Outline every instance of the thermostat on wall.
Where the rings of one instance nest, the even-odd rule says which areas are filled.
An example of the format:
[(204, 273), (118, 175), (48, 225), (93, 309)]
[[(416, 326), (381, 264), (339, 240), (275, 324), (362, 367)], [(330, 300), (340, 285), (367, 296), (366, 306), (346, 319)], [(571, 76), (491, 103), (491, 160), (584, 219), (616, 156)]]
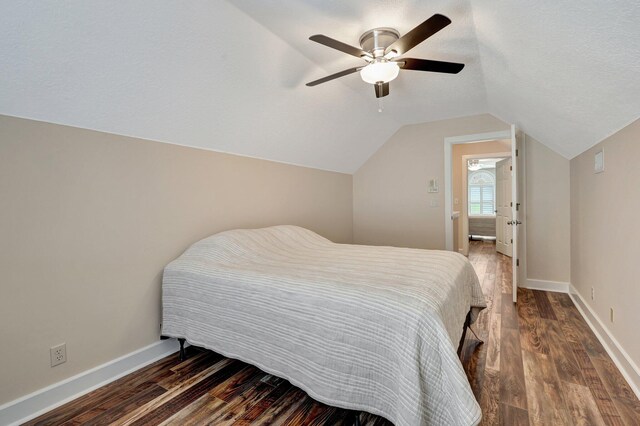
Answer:
[(594, 172), (596, 173), (600, 173), (604, 171), (604, 152), (602, 148), (601, 150), (595, 153)]

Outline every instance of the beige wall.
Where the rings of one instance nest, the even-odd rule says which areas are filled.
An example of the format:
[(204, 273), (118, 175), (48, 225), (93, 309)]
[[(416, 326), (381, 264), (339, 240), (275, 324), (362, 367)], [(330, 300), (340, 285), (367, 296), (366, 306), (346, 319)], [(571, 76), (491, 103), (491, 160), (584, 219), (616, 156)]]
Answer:
[[(388, 245), (435, 249), (443, 249), (445, 245), (444, 210), (444, 138), (454, 136), (505, 130), (509, 127), (504, 123), (489, 114), (446, 120), (401, 127), (354, 175), (354, 242), (361, 244)], [(438, 178), (441, 192), (435, 194), (427, 193), (428, 183), (431, 178)], [(436, 207), (431, 206), (432, 199), (438, 203)]]
[[(352, 242), (352, 176), (50, 124), (0, 116), (0, 295), (0, 404), (152, 343), (159, 338), (160, 314), (160, 284), (163, 267), (192, 243), (215, 232), (236, 227), (259, 227), (277, 224), (294, 224), (307, 227), (336, 242)], [(49, 365), (49, 347), (66, 341), (69, 361), (52, 369)]]
[[(640, 209), (640, 168), (637, 163), (640, 156), (640, 120), (638, 120), (571, 161), (571, 267), (572, 283), (582, 297), (622, 346), (636, 365), (640, 365), (640, 343), (638, 328), (640, 321), (638, 310), (640, 299), (640, 262), (638, 258), (640, 251), (640, 228), (638, 224), (638, 213)], [(594, 173), (594, 153), (604, 147), (605, 171), (599, 174)], [(615, 323), (609, 320), (609, 307), (615, 309)], [(595, 291), (595, 299), (591, 300), (591, 287)]]
[[(469, 237), (463, 233), (464, 221), (468, 220), (468, 210), (462, 205), (463, 201), (463, 161), (462, 157), (466, 155), (506, 153), (511, 153), (511, 140), (498, 140), (485, 142), (465, 144), (457, 144), (452, 146), (452, 179), (454, 204), (453, 209), (462, 213), (458, 222), (458, 247), (464, 247), (464, 239)], [(458, 200), (458, 205), (455, 204), (455, 200)]]
[[(0, 382), (13, 384), (0, 387), (0, 404), (154, 342), (158, 338), (160, 315), (160, 280), (163, 266), (196, 240), (224, 229), (291, 223), (309, 228), (335, 241), (444, 249), (444, 137), (506, 130), (507, 124), (487, 114), (403, 127), (352, 176), (14, 118), (0, 116), (0, 236), (0, 267), (2, 274), (0, 305), (1, 339), (12, 344), (0, 347)], [(529, 278), (569, 282), (569, 162), (529, 137), (527, 141), (527, 219)], [(49, 346), (67, 342), (69, 362), (54, 368), (49, 368)], [(440, 193), (427, 193), (428, 180), (438, 178)]]
[(527, 275), (529, 279), (555, 281), (567, 283), (571, 281), (570, 253), (570, 161), (545, 146), (531, 137), (526, 137), (526, 172), (527, 176), (526, 189), (527, 261)]
[[(448, 137), (505, 130), (510, 126), (490, 115), (479, 115), (402, 127), (354, 174), (354, 242), (361, 244), (388, 245), (435, 249), (445, 249), (444, 216), (444, 139)], [(524, 205), (527, 210), (526, 221), (527, 247), (527, 276), (531, 279), (568, 282), (570, 277), (569, 184), (569, 161), (531, 138), (526, 137), (526, 172), (527, 176)], [(428, 180), (437, 177), (440, 183), (440, 192), (434, 195), (427, 192)], [(457, 181), (452, 182), (455, 188), (461, 186), (460, 173), (452, 169)], [(430, 207), (433, 199), (437, 200), (438, 207)], [(452, 166), (461, 168), (461, 158)]]

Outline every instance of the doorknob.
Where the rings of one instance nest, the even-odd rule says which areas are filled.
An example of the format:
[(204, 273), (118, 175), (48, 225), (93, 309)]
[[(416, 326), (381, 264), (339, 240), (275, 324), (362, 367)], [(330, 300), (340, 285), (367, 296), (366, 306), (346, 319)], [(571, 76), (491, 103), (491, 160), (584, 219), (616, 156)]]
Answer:
[(512, 222), (511, 220), (507, 222), (507, 225), (519, 225), (523, 222), (517, 220), (513, 221)]

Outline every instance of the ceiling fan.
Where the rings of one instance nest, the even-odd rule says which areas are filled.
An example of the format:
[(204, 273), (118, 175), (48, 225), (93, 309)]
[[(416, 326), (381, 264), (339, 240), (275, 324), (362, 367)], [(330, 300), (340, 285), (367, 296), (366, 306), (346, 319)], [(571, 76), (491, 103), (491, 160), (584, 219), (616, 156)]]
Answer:
[(308, 83), (307, 86), (315, 86), (359, 71), (362, 79), (366, 82), (374, 85), (376, 97), (381, 98), (389, 94), (389, 82), (395, 79), (398, 75), (400, 70), (410, 70), (457, 74), (464, 68), (464, 64), (423, 59), (405, 58), (399, 58), (404, 54), (451, 23), (450, 19), (440, 14), (436, 14), (425, 21), (401, 37), (398, 31), (392, 28), (376, 28), (363, 33), (359, 41), (361, 48), (352, 46), (323, 35), (312, 35), (310, 40), (365, 60), (367, 64), (362, 66), (351, 68)]

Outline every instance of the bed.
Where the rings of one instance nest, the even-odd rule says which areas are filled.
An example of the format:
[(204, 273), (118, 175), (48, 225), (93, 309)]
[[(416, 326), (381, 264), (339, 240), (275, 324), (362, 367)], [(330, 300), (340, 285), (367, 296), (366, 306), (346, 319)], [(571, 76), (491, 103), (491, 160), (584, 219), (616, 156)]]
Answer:
[(472, 322), (486, 305), (474, 268), (463, 255), (446, 251), (336, 244), (307, 229), (294, 226), (277, 226), (262, 229), (226, 231), (200, 240), (164, 269), (162, 335), (184, 339), (190, 343), (254, 365), (269, 373), (285, 378), (321, 402), (342, 408), (368, 412), (383, 416), (398, 426), (439, 425), (475, 425), (480, 422), (481, 412), (456, 352), (466, 318)]

